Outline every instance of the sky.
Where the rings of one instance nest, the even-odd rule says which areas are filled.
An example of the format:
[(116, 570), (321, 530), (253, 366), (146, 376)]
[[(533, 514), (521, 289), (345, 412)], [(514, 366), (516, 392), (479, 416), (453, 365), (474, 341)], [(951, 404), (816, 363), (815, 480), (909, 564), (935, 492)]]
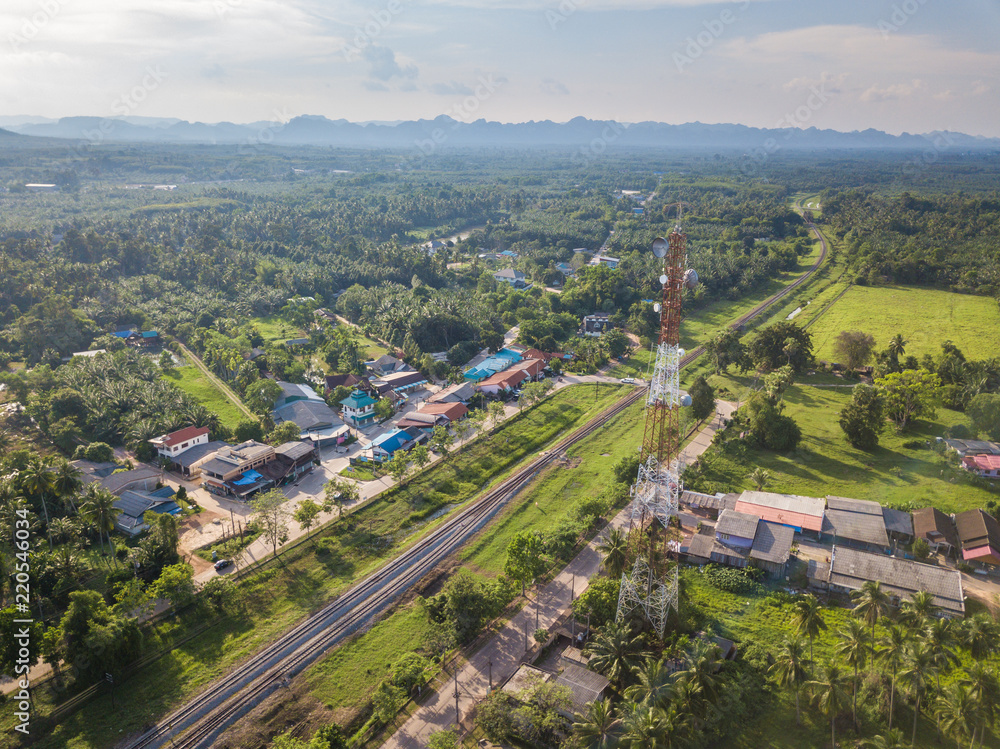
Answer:
[(305, 114), (355, 121), (392, 121), (449, 115), (459, 120), (566, 121), (576, 116), (623, 121), (699, 122), (921, 133), (942, 129), (1000, 137), (1000, 4), (995, 0), (354, 0), (4, 0), (0, 9), (0, 115), (169, 117), (204, 122), (284, 121)]

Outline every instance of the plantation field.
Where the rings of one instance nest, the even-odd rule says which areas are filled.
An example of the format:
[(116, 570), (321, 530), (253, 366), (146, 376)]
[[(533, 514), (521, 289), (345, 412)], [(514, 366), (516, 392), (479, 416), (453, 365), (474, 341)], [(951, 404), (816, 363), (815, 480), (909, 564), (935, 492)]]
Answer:
[(870, 287), (854, 286), (813, 323), (810, 330), (814, 337), (814, 352), (818, 359), (835, 362), (834, 345), (837, 335), (844, 330), (858, 330), (874, 335), (877, 348), (885, 348), (891, 338), (900, 333), (907, 341), (906, 354), (921, 357), (926, 353), (936, 357), (941, 354), (941, 343), (950, 339), (969, 359), (982, 359), (997, 356), (997, 342), (1000, 338), (1000, 307), (994, 299), (914, 287)]
[(163, 375), (167, 380), (194, 398), (208, 409), (219, 416), (223, 424), (232, 429), (247, 417), (195, 366), (188, 365), (175, 368)]
[[(693, 489), (728, 492), (754, 488), (747, 476), (757, 465), (770, 471), (771, 477), (765, 489), (771, 491), (817, 497), (832, 495), (917, 507), (933, 505), (947, 513), (980, 507), (995, 494), (970, 484), (968, 475), (927, 447), (950, 426), (970, 423), (964, 414), (939, 407), (933, 421), (919, 420), (900, 435), (888, 424), (876, 449), (870, 453), (854, 448), (848, 444), (837, 421), (837, 414), (850, 400), (851, 388), (812, 386), (839, 380), (829, 377), (805, 376), (785, 393), (786, 414), (794, 419), (802, 430), (803, 438), (798, 448), (786, 455), (746, 445), (725, 449), (714, 447), (701, 459), (706, 473)], [(717, 397), (745, 401), (752, 379), (731, 376), (709, 378), (714, 387), (726, 389)]]

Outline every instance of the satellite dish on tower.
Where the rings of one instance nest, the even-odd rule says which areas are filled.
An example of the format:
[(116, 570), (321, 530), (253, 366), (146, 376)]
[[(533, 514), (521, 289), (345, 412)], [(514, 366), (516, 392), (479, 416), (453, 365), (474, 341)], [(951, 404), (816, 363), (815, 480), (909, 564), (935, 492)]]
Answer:
[(653, 240), (652, 249), (653, 254), (658, 258), (663, 258), (666, 256), (669, 246), (667, 241), (660, 236)]
[(667, 275), (664, 274), (659, 277), (659, 281), (661, 285), (665, 285), (667, 283), (668, 279)]

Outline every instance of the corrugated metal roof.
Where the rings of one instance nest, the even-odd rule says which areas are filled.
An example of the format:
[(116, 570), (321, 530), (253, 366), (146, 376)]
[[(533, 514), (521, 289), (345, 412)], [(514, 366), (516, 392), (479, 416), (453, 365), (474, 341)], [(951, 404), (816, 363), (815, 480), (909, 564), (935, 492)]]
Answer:
[(876, 514), (833, 509), (826, 511), (823, 522), (822, 532), (846, 539), (888, 547), (889, 543), (884, 521), (881, 511)]
[(753, 559), (774, 563), (786, 563), (789, 557), (794, 538), (794, 530), (789, 527), (761, 521), (758, 523), (756, 535), (749, 555)]
[(980, 509), (975, 509), (960, 513), (955, 515), (955, 524), (963, 549), (977, 548), (987, 544), (1000, 551), (1000, 524), (990, 515)]
[(913, 519), (909, 512), (906, 512), (883, 506), (882, 510), (885, 527), (888, 532), (893, 532), (911, 536), (913, 535)]
[(822, 517), (825, 507), (825, 500), (820, 498), (755, 491), (743, 491), (738, 501), (818, 517)]
[(755, 537), (759, 518), (755, 515), (725, 509), (720, 513), (716, 528), (716, 533), (726, 535), (735, 536), (751, 540)]
[(575, 664), (569, 663), (555, 679), (555, 684), (569, 688), (572, 694), (572, 701), (576, 712), (581, 712), (586, 709), (586, 705), (599, 699), (608, 687), (610, 683), (605, 677)]
[(848, 511), (861, 514), (876, 515), (881, 515), (881, 505), (873, 501), (853, 499), (831, 495), (826, 496), (827, 509)]
[(935, 508), (929, 507), (916, 510), (912, 512), (913, 525), (915, 537), (923, 537), (935, 543), (946, 542), (953, 547), (958, 547), (959, 541), (951, 518)]
[(853, 590), (860, 589), (866, 580), (880, 581), (884, 590), (904, 598), (909, 598), (917, 591), (928, 591), (934, 597), (934, 604), (944, 611), (955, 614), (964, 614), (965, 607), (960, 573), (956, 570), (934, 566), (888, 556), (860, 551), (839, 546), (833, 546), (829, 577), (829, 584)]

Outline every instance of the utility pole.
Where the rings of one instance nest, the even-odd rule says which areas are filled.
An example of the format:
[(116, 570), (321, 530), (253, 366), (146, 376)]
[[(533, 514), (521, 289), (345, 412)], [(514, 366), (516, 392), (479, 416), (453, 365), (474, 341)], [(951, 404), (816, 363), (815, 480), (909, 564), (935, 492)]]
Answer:
[(528, 641), (527, 637), (528, 627), (528, 622), (527, 617), (524, 622), (524, 644), (525, 654), (528, 650)]
[(491, 657), (488, 661), (489, 685), (489, 691), (491, 694), (493, 689), (492, 674), (492, 662)]
[(455, 708), (456, 712), (455, 717), (456, 728), (460, 724), (459, 703), (459, 694), (457, 676), (458, 667), (456, 663), (454, 673), (454, 686)]

